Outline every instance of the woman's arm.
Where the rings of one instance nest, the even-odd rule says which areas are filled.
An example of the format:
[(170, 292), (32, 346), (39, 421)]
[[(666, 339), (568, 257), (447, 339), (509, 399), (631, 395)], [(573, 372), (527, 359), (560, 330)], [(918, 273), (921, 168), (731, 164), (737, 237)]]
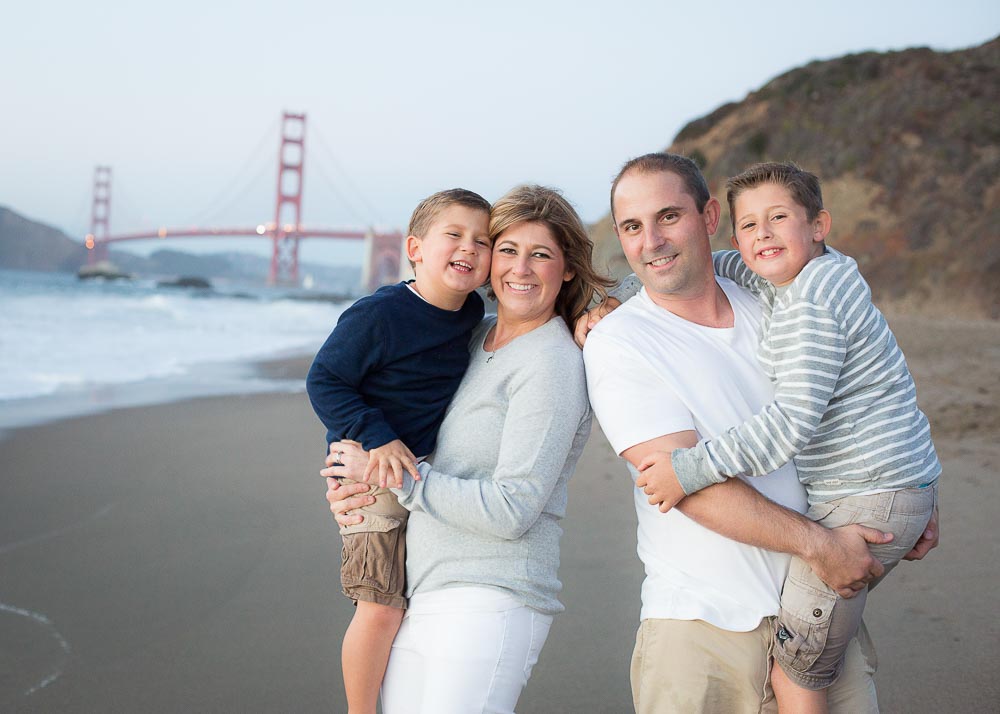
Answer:
[[(498, 462), (489, 478), (443, 473), (424, 463), (419, 468), (424, 479), (418, 482), (405, 474), (402, 489), (395, 490), (402, 505), (412, 511), (421, 511), (448, 525), (482, 535), (506, 539), (517, 539), (536, 522), (564, 471), (578, 455), (589, 434), (590, 417), (582, 359), (574, 355), (577, 364), (566, 364), (566, 351), (558, 350), (538, 356), (537, 360), (523, 368), (523, 377), (511, 386), (505, 419), (499, 434), (471, 435), (466, 445), (440, 444), (439, 449), (474, 448), (479, 439), (500, 439)], [(323, 471), (323, 475), (356, 478), (356, 470), (365, 457), (344, 444), (333, 444), (330, 451), (343, 451), (343, 467), (334, 466)]]

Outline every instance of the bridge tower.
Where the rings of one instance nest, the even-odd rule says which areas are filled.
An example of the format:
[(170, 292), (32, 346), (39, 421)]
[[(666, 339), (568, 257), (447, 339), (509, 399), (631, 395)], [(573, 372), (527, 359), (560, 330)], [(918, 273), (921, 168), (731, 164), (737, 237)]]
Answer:
[(306, 115), (285, 112), (283, 116), (281, 142), (279, 152), (276, 205), (273, 233), (273, 250), (269, 278), (269, 284), (298, 285), (298, 259), (299, 237), (303, 183), (304, 146)]
[(92, 265), (101, 260), (107, 260), (108, 256), (107, 244), (101, 241), (110, 234), (111, 179), (112, 173), (111, 166), (96, 166), (94, 174), (92, 206), (90, 233), (86, 236), (85, 243), (88, 250), (88, 264)]
[(394, 283), (402, 279), (403, 250), (404, 246), (403, 236), (398, 232), (386, 233), (379, 233), (369, 230), (365, 237), (365, 254), (362, 266), (362, 275), (361, 282), (363, 289), (370, 293), (384, 285)]

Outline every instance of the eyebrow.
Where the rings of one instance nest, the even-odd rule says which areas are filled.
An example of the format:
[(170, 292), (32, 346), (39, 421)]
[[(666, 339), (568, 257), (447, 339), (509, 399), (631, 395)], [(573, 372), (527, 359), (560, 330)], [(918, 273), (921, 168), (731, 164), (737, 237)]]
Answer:
[[(764, 213), (769, 213), (774, 210), (777, 209), (788, 211), (792, 210), (790, 207), (784, 204), (776, 204), (769, 206), (765, 207)], [(753, 218), (752, 214), (745, 213), (735, 219), (736, 222), (739, 223), (748, 218)]]
[[(655, 215), (658, 217), (666, 213), (673, 212), (680, 213), (684, 211), (683, 207), (670, 205), (658, 210)], [(642, 222), (634, 218), (625, 218), (618, 222), (618, 227), (621, 228), (630, 223), (637, 223)]]

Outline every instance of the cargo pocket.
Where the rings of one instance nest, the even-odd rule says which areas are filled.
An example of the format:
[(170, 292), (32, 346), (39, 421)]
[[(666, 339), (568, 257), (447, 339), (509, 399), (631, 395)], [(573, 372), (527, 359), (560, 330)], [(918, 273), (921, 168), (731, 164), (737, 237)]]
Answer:
[(396, 551), (399, 546), (398, 540), (403, 529), (396, 526), (388, 530), (363, 532), (350, 535), (351, 543), (344, 542), (342, 576), (345, 586), (349, 584), (373, 589), (379, 592), (388, 592), (395, 587), (395, 583), (391, 582)]
[(782, 607), (777, 620), (775, 632), (775, 655), (783, 665), (798, 672), (809, 672), (826, 646), (834, 607), (838, 599), (836, 593), (820, 591), (790, 577), (785, 587), (786, 591), (791, 585), (796, 591), (794, 597), (786, 598), (783, 592)]

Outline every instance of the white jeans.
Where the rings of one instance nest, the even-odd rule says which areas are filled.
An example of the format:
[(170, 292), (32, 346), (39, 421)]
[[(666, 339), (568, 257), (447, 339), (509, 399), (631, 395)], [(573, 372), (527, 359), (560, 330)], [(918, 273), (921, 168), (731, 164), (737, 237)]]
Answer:
[(512, 597), (490, 588), (460, 587), (414, 595), (394, 641), (382, 688), (383, 714), (513, 714), (519, 695), (526, 684), (548, 634), (553, 618), (522, 605)]

